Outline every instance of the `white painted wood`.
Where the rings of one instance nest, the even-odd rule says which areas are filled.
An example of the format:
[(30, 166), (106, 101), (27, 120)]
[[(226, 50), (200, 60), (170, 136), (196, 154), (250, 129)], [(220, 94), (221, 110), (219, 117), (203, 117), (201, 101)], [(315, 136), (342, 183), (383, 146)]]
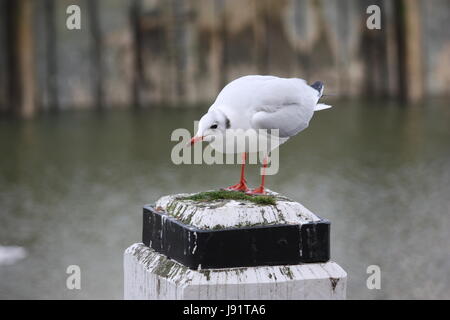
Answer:
[(220, 229), (232, 227), (238, 227), (277, 224), (302, 224), (314, 221), (319, 221), (320, 218), (299, 203), (291, 200), (267, 189), (267, 192), (276, 196), (276, 205), (260, 205), (244, 200), (219, 200), (206, 203), (202, 203), (189, 200), (179, 199), (193, 194), (180, 194), (164, 196), (157, 201), (155, 205), (155, 209), (164, 211), (169, 215), (186, 224), (194, 226), (201, 229)]
[[(139, 243), (131, 246), (124, 252), (124, 264), (125, 280), (124, 295), (125, 299), (299, 299), (345, 299), (347, 274), (339, 265), (334, 262), (280, 266), (265, 266), (216, 269), (192, 270)], [(179, 199), (192, 194), (179, 194), (162, 197), (156, 202), (155, 207), (183, 223), (202, 229), (217, 229), (277, 224), (302, 224), (321, 219), (299, 203), (273, 192), (268, 192), (276, 196), (276, 205), (259, 205), (249, 201), (239, 200), (219, 200), (207, 202), (196, 202), (191, 200)], [(196, 251), (195, 245), (188, 250)]]
[(339, 265), (334, 262), (280, 266), (270, 266), (218, 269), (191, 270), (145, 246), (140, 242), (129, 247), (124, 254), (124, 299), (247, 299), (251, 300), (262, 299), (345, 299), (347, 274)]

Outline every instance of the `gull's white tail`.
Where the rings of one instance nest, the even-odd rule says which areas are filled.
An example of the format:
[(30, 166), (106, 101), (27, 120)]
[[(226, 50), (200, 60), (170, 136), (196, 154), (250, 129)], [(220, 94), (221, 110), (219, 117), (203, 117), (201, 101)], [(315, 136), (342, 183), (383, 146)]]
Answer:
[(314, 109), (314, 111), (318, 111), (331, 108), (332, 106), (320, 103), (316, 105)]

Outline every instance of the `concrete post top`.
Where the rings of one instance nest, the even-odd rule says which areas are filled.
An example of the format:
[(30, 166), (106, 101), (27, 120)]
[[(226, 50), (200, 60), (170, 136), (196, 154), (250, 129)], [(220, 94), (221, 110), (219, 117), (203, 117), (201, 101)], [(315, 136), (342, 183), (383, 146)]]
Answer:
[(154, 206), (157, 211), (163, 211), (180, 222), (201, 229), (218, 229), (263, 226), (285, 224), (292, 224), (301, 225), (307, 223), (320, 221), (321, 219), (301, 204), (279, 194), (269, 190), (267, 195), (261, 197), (247, 196), (239, 192), (234, 192), (218, 190), (204, 192), (191, 194), (185, 193), (165, 196), (159, 199)]

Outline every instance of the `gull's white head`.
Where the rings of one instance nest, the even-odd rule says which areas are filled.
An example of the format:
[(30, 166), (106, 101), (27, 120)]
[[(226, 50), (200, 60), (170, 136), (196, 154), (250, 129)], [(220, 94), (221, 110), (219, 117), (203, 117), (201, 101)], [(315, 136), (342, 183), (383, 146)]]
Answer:
[(199, 141), (205, 141), (210, 142), (214, 140), (217, 136), (221, 135), (221, 136), (225, 135), (225, 130), (230, 127), (230, 122), (224, 113), (219, 110), (209, 110), (200, 120), (198, 126), (198, 130), (195, 136), (190, 140), (190, 146)]

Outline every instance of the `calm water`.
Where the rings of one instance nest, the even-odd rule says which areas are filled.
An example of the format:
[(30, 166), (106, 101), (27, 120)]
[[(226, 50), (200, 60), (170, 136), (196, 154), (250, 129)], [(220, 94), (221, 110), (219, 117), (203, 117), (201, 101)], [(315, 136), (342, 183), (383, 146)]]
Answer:
[[(0, 246), (18, 245), (25, 248), (29, 256), (13, 265), (0, 267), (0, 298), (53, 298), (72, 299), (123, 298), (122, 253), (126, 247), (141, 240), (141, 207), (165, 194), (203, 190), (235, 183), (239, 175), (238, 165), (173, 165), (170, 160), (170, 134), (174, 128), (185, 127), (192, 131), (192, 121), (198, 118), (204, 109), (154, 109), (140, 112), (116, 111), (100, 114), (84, 111), (47, 115), (31, 121), (0, 120)], [(308, 129), (282, 146), (280, 172), (268, 179), (268, 187), (301, 202), (317, 214), (332, 221), (332, 258), (344, 267), (349, 274), (348, 298), (450, 298), (450, 109), (448, 103), (436, 101), (422, 107), (403, 108), (391, 103), (337, 103), (334, 109), (317, 114)], [(73, 264), (81, 266), (82, 290), (66, 290), (66, 267)], [(373, 264), (380, 266), (382, 273), (381, 290), (368, 290), (366, 286), (366, 267)], [(259, 181), (255, 164), (249, 171), (248, 180), (254, 186)]]

